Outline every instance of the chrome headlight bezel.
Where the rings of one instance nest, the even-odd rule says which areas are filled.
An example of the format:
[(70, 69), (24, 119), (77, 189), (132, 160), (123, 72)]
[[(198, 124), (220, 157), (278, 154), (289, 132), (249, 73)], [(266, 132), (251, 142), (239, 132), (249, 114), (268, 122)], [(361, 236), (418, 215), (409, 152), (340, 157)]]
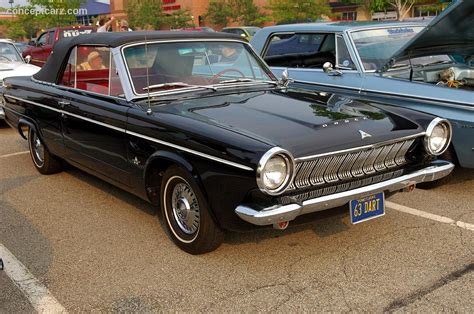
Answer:
[[(444, 153), (448, 148), (451, 142), (452, 134), (452, 128), (451, 124), (448, 120), (441, 118), (436, 118), (430, 122), (425, 133), (424, 141), (424, 145), (426, 152), (433, 156), (438, 156)], [(433, 151), (430, 144), (431, 137), (435, 127), (440, 126), (445, 128), (447, 132), (446, 142), (442, 148), (437, 151)]]
[[(266, 152), (260, 159), (257, 166), (256, 177), (257, 184), (260, 190), (265, 193), (273, 196), (282, 194), (287, 188), (293, 178), (294, 173), (295, 165), (294, 159), (291, 153), (279, 147), (274, 147)], [(264, 170), (268, 161), (277, 156), (282, 157), (286, 164), (286, 173), (285, 178), (282, 183), (276, 188), (272, 189), (267, 187), (264, 183)]]

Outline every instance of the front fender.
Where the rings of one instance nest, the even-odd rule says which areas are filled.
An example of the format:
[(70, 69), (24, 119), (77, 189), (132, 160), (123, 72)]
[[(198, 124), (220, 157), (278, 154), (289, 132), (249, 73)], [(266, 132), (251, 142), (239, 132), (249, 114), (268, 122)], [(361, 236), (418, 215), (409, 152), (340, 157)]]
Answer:
[(157, 151), (150, 156), (146, 162), (145, 167), (144, 178), (147, 178), (151, 170), (151, 166), (156, 162), (160, 160), (166, 161), (169, 163), (175, 164), (181, 166), (194, 175), (194, 167), (182, 156), (176, 153), (168, 151), (163, 150), (161, 151)]

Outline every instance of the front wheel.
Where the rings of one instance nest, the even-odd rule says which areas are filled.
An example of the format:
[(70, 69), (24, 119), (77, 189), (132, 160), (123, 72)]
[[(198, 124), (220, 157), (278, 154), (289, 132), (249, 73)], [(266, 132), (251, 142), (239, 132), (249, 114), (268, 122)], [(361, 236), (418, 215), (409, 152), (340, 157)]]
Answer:
[(49, 152), (35, 130), (33, 128), (29, 128), (28, 137), (29, 148), (31, 157), (33, 161), (35, 168), (42, 174), (53, 174), (62, 171), (62, 165), (60, 160), (59, 160)]
[(223, 241), (224, 235), (211, 216), (207, 203), (200, 189), (195, 180), (189, 172), (177, 166), (171, 166), (165, 173), (162, 180), (160, 198), (160, 202), (168, 234), (175, 244), (183, 250), (191, 254), (203, 254), (217, 249)]

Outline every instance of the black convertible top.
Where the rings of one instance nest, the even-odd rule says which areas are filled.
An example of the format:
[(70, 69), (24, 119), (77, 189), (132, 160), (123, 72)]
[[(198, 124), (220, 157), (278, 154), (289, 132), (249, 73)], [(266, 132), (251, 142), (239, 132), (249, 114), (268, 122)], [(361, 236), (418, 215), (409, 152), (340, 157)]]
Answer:
[(56, 83), (61, 72), (61, 68), (71, 49), (78, 45), (99, 45), (114, 48), (125, 44), (139, 42), (155, 40), (167, 40), (208, 39), (229, 39), (238, 40), (245, 42), (240, 36), (233, 34), (214, 32), (182, 31), (141, 31), (139, 32), (108, 32), (85, 34), (74, 37), (62, 39), (55, 44), (51, 56), (47, 60), (45, 64), (40, 71), (36, 73), (33, 77), (38, 80), (51, 83)]

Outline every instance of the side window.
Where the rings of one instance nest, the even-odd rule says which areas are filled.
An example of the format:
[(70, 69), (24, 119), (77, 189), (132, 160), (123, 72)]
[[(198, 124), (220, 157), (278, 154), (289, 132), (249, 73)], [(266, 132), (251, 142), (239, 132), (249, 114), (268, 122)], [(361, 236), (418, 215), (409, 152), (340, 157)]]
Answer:
[(111, 60), (110, 77), (110, 82), (109, 89), (110, 87), (109, 95), (111, 96), (124, 97), (124, 93), (123, 90), (118, 73), (113, 57)]
[(61, 80), (59, 84), (65, 86), (75, 88), (76, 86), (76, 66), (77, 48), (74, 48), (71, 52), (69, 56), (68, 62), (63, 73)]
[(341, 69), (350, 70), (356, 70), (356, 68), (348, 50), (347, 46), (342, 36), (338, 35), (337, 35), (336, 39), (337, 43), (337, 65), (336, 63), (337, 68)]
[(52, 32), (49, 32), (48, 40), (48, 44), (52, 44), (50, 45), (54, 44), (54, 37), (55, 39), (54, 35), (54, 31), (50, 31)]
[(336, 52), (334, 34), (308, 33), (298, 33), (294, 34), (276, 34), (270, 37), (268, 46), (263, 59), (271, 66), (299, 68), (321, 68), (325, 62), (330, 62), (334, 64)]
[(48, 40), (48, 33), (44, 33), (38, 38), (37, 43), (39, 45), (43, 45), (47, 44)]
[[(110, 62), (111, 58), (110, 53), (110, 48), (97, 46), (77, 46), (72, 50), (66, 67), (61, 80), (60, 84), (66, 86), (101, 94), (109, 95), (109, 88), (111, 83)], [(123, 93), (114, 86), (114, 92), (118, 95)]]

